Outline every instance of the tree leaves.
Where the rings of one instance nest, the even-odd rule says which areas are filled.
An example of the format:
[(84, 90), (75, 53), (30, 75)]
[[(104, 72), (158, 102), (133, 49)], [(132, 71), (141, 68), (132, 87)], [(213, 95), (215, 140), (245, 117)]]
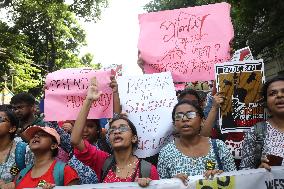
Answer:
[[(5, 2), (0, 0), (0, 4), (9, 10), (7, 17), (14, 25), (9, 27), (5, 22), (0, 22), (0, 46), (2, 49), (0, 55), (0, 69), (1, 75), (9, 74), (9, 69), (15, 69), (17, 72), (13, 78), (15, 82), (14, 92), (27, 91), (33, 88), (38, 88), (43, 85), (42, 81), (46, 74), (59, 69), (71, 67), (76, 67), (91, 66), (91, 62), (93, 58), (92, 54), (87, 54), (81, 58), (79, 56), (79, 51), (82, 46), (86, 45), (86, 34), (79, 24), (76, 15), (88, 20), (97, 20), (101, 12), (101, 8), (107, 7), (107, 0), (89, 0), (79, 1), (75, 0), (71, 5), (66, 4), (63, 0), (15, 0), (11, 1), (7, 0)], [(8, 82), (11, 86), (11, 75)], [(99, 65), (93, 67), (99, 67)]]

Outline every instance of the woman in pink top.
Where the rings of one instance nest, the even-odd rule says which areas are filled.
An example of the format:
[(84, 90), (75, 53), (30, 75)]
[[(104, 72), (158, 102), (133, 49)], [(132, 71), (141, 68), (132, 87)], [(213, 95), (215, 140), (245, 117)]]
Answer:
[[(113, 158), (109, 158), (109, 154), (96, 148), (87, 141), (82, 139), (83, 131), (84, 127), (90, 108), (94, 101), (98, 100), (101, 94), (98, 90), (96, 78), (93, 78), (91, 82), (91, 86), (89, 86), (86, 98), (83, 103), (83, 105), (75, 123), (71, 136), (71, 141), (74, 148), (74, 153), (79, 160), (94, 169), (100, 181), (105, 183), (118, 182), (133, 182), (137, 181), (140, 186), (148, 186), (151, 180), (158, 180), (159, 178), (156, 167), (152, 165), (149, 166), (149, 173), (147, 178), (139, 178), (145, 174), (145, 170), (143, 166), (147, 163), (133, 155), (133, 151), (136, 149), (138, 142), (138, 138), (136, 129), (132, 122), (127, 118), (123, 116), (116, 116), (110, 123), (110, 127), (108, 132), (110, 141), (113, 151)], [(104, 164), (108, 164), (107, 169), (103, 170)], [(142, 168), (144, 172), (142, 175)]]

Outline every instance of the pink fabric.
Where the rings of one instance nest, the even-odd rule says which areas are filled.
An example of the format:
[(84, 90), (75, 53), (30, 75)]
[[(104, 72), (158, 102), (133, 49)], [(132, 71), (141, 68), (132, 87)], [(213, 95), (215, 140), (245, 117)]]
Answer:
[[(92, 168), (96, 173), (99, 180), (101, 180), (101, 174), (104, 162), (108, 158), (109, 154), (96, 148), (96, 147), (92, 145), (86, 140), (84, 140), (85, 148), (83, 151), (80, 151), (75, 148), (74, 151), (75, 156), (82, 162)], [(104, 180), (104, 183), (117, 182), (131, 182), (131, 176), (127, 178), (124, 179), (117, 177), (115, 173), (111, 170), (110, 169)], [(153, 180), (159, 180), (159, 176), (156, 167), (152, 165), (151, 169), (150, 178)], [(136, 177), (138, 178), (139, 174), (139, 170), (138, 168)]]
[(82, 162), (90, 167), (95, 171), (97, 176), (100, 181), (101, 179), (101, 174), (104, 162), (108, 158), (109, 154), (96, 148), (96, 147), (92, 145), (86, 140), (84, 140), (85, 148), (83, 151), (80, 151), (75, 148), (74, 151), (75, 156)]
[(58, 154), (56, 158), (54, 159), (67, 163), (69, 160), (69, 154), (63, 150), (63, 149), (59, 147), (58, 152)]
[[(134, 181), (135, 180), (137, 179), (135, 178), (139, 178), (139, 172), (140, 172), (138, 164), (139, 161), (137, 161), (136, 166), (136, 172), (135, 172), (131, 175), (129, 177), (125, 178), (121, 178), (116, 175), (116, 173), (111, 170), (110, 169), (103, 182), (104, 183), (121, 182), (132, 182), (132, 180), (133, 174), (135, 174), (136, 173)], [(156, 167), (152, 165), (151, 169), (150, 178), (153, 180), (159, 180), (159, 177)]]

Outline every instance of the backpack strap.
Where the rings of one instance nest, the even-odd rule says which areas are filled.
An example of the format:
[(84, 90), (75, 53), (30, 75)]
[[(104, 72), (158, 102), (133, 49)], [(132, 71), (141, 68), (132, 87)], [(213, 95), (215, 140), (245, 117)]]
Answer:
[(223, 170), (223, 165), (220, 159), (219, 153), (219, 149), (217, 145), (216, 139), (211, 139), (212, 144), (214, 153), (218, 164), (218, 168), (219, 170)]
[(142, 159), (140, 162), (140, 178), (150, 178), (151, 174), (151, 172), (152, 164)]
[(60, 161), (56, 161), (56, 163), (54, 167), (53, 174), (54, 179), (56, 187), (57, 186), (64, 186), (64, 170), (66, 163)]
[(105, 161), (103, 165), (101, 177), (101, 182), (103, 181), (111, 167), (111, 165), (115, 160), (113, 155), (112, 155), (108, 157)]
[(257, 123), (254, 127), (254, 132), (256, 139), (255, 157), (256, 158), (255, 161), (257, 164), (258, 165), (260, 165), (261, 161), (262, 152), (264, 144), (264, 140), (266, 136), (267, 130), (267, 125), (266, 121), (265, 121)]
[(22, 169), (18, 175), (17, 175), (15, 180), (16, 186), (20, 183), (27, 173), (32, 169), (33, 165), (28, 165), (26, 168)]
[(26, 149), (27, 143), (26, 143), (22, 141), (21, 141), (17, 143), (15, 151), (15, 160), (17, 168), (19, 168), (19, 170), (21, 170), (25, 168), (26, 166), (25, 161)]

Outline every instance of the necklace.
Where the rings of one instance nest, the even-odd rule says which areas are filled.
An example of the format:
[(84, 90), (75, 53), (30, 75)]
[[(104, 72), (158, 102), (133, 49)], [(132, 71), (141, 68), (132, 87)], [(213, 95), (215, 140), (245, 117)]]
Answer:
[(133, 162), (132, 162), (123, 167), (120, 167), (116, 166), (117, 170), (117, 173), (121, 173), (122, 170), (129, 169), (127, 168), (134, 166), (132, 165), (136, 165), (136, 161), (135, 161)]

